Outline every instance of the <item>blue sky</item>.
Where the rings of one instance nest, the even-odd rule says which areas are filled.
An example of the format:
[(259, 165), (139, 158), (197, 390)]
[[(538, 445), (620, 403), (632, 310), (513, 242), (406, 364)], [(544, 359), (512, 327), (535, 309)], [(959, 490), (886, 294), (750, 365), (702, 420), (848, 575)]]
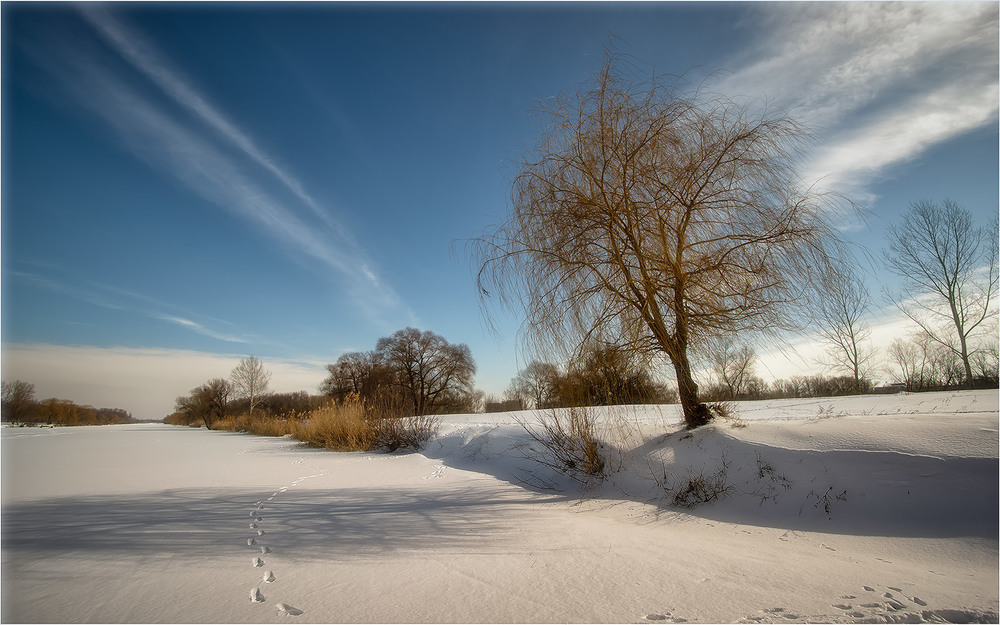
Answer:
[[(346, 351), (372, 349), (378, 338), (411, 325), (469, 345), (479, 366), (478, 387), (501, 392), (526, 357), (517, 351), (518, 318), (501, 319), (496, 338), (482, 324), (471, 271), (460, 245), (507, 211), (509, 162), (529, 147), (539, 127), (531, 112), (535, 102), (572, 88), (598, 70), (610, 32), (621, 49), (659, 73), (685, 73), (694, 84), (714, 72), (710, 85), (729, 96), (765, 97), (813, 126), (820, 135), (805, 173), (866, 206), (868, 224), (844, 223), (851, 240), (874, 251), (884, 246), (883, 230), (914, 200), (952, 198), (972, 210), (982, 224), (998, 212), (998, 8), (996, 3), (684, 3), (426, 4), (414, 3), (2, 4), (2, 377), (35, 382), (39, 394), (131, 410), (139, 417), (160, 418), (172, 409), (172, 400), (209, 377), (227, 376), (239, 357), (254, 353), (274, 371), (277, 390), (315, 390), (327, 364)], [(876, 266), (869, 277), (874, 293), (891, 280)], [(894, 324), (889, 311), (874, 311), (872, 324)], [(765, 368), (780, 377), (785, 366), (775, 361)]]

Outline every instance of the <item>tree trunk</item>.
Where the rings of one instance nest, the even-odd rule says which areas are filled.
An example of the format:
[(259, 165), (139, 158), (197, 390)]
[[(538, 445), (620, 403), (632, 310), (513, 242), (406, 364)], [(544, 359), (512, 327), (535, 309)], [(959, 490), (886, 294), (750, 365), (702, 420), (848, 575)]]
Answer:
[(687, 429), (693, 429), (705, 425), (711, 421), (712, 415), (707, 406), (698, 400), (698, 387), (692, 378), (689, 361), (686, 354), (680, 354), (677, 358), (672, 358), (677, 380), (679, 397)]

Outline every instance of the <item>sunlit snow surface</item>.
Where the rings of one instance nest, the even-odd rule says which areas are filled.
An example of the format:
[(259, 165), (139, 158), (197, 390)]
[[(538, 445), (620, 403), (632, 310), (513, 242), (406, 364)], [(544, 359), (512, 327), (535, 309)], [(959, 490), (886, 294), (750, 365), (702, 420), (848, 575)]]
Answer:
[[(963, 622), (998, 619), (998, 393), (978, 391), (737, 403), (736, 412), (746, 428), (724, 421), (688, 434), (675, 406), (594, 409), (611, 472), (599, 483), (581, 484), (530, 459), (540, 448), (525, 432), (545, 413), (447, 416), (422, 454), (335, 453), (307, 448), (295, 441), (157, 425), (74, 428), (4, 428), (2, 435), (2, 618), (4, 622)], [(720, 486), (717, 500), (690, 509), (674, 505), (674, 493), (697, 478)]]

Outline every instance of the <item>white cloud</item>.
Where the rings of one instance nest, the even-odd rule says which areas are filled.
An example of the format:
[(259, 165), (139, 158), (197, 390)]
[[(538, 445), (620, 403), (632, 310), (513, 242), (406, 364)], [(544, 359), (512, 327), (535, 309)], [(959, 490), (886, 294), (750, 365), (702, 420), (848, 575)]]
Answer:
[[(61, 80), (78, 103), (113, 127), (128, 149), (157, 170), (175, 178), (193, 192), (253, 226), (264, 235), (278, 242), (292, 257), (305, 264), (331, 269), (354, 303), (375, 320), (395, 311), (402, 305), (393, 289), (379, 278), (369, 257), (349, 232), (329, 217), (288, 170), (280, 167), (224, 115), (175, 72), (154, 48), (97, 8), (82, 8), (84, 15), (121, 58), (155, 84), (165, 96), (183, 108), (181, 116), (149, 95), (149, 90), (85, 44), (74, 40), (54, 42), (33, 52), (39, 62)], [(266, 189), (268, 178), (252, 173), (254, 164), (264, 169), (295, 197), (283, 202)]]
[[(208, 380), (215, 377), (227, 378), (244, 354), (222, 354), (183, 350), (140, 348), (107, 348), (42, 344), (14, 344), (4, 343), (2, 347), (2, 375), (4, 380), (20, 379), (35, 384), (37, 399), (55, 397), (98, 407), (122, 408), (132, 412), (135, 418), (160, 419), (173, 412), (175, 399)], [(272, 372), (270, 387), (273, 392), (307, 391), (313, 394), (326, 375), (324, 363), (261, 358), (267, 370)]]
[(165, 94), (187, 109), (252, 160), (272, 174), (329, 226), (343, 232), (328, 214), (322, 210), (293, 175), (277, 165), (249, 136), (238, 128), (220, 111), (210, 103), (163, 58), (150, 43), (110, 15), (104, 8), (96, 4), (79, 4), (78, 8), (86, 19), (121, 56), (160, 87)]
[[(33, 286), (97, 306), (113, 310), (124, 310), (183, 327), (199, 334), (227, 342), (248, 343), (249, 339), (211, 328), (203, 324), (175, 314), (169, 314), (161, 311), (170, 309), (177, 310), (177, 306), (170, 306), (146, 295), (132, 291), (98, 283), (90, 283), (77, 276), (72, 285), (66, 282), (28, 272), (10, 271), (5, 272), (7, 276), (22, 280)], [(64, 268), (45, 262), (41, 267), (50, 272), (67, 273)], [(225, 321), (211, 320), (215, 324), (225, 325)], [(135, 306), (134, 301), (142, 302), (141, 306)], [(134, 300), (127, 304), (123, 300)]]
[(865, 186), (892, 164), (911, 159), (929, 147), (996, 120), (998, 108), (998, 11), (996, 3), (958, 2), (835, 2), (827, 3), (780, 3), (766, 5), (759, 23), (758, 45), (732, 62), (737, 69), (716, 87), (727, 94), (767, 99), (798, 116), (820, 132), (824, 141), (807, 168), (811, 179), (823, 178), (822, 186), (846, 193), (865, 195)]
[(809, 166), (806, 179), (825, 177), (823, 184), (828, 187), (857, 186), (873, 179), (877, 174), (893, 164), (906, 161), (933, 145), (990, 122), (995, 118), (997, 110), (997, 95), (1000, 90), (1000, 83), (996, 82), (979, 86), (974, 92), (955, 85), (929, 93), (882, 114), (857, 130), (840, 134), (834, 142), (819, 149)]
[(227, 342), (248, 343), (246, 339), (233, 335), (217, 332), (189, 319), (168, 315), (158, 316), (161, 320), (190, 329), (199, 334)]

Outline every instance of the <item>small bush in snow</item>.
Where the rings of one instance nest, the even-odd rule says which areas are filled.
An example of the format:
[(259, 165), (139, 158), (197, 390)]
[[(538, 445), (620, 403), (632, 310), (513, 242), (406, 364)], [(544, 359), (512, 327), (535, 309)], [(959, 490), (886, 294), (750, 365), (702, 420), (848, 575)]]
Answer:
[(745, 428), (748, 424), (738, 417), (734, 402), (717, 402), (708, 405), (709, 412), (721, 419), (730, 423), (733, 428)]
[(531, 427), (526, 422), (519, 422), (527, 433), (544, 448), (544, 453), (533, 459), (583, 482), (604, 478), (606, 470), (606, 464), (601, 444), (598, 440), (595, 431), (595, 418), (589, 409), (580, 407), (567, 410), (554, 409), (550, 411), (546, 418), (540, 420), (538, 429)]

